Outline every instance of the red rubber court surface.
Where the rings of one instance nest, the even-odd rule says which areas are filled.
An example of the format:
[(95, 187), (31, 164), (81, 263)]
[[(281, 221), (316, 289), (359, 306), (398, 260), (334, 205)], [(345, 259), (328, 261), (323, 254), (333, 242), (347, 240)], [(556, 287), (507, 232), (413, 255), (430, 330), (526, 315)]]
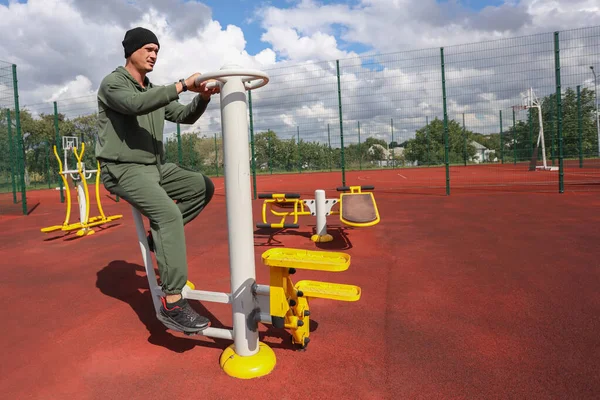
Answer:
[[(451, 193), (481, 193), (493, 191), (498, 192), (540, 192), (557, 193), (559, 188), (559, 171), (529, 171), (529, 162), (520, 162), (516, 164), (508, 163), (502, 164), (487, 164), (463, 166), (449, 166), (449, 181)], [(352, 184), (375, 183), (380, 190), (387, 190), (399, 193), (446, 195), (446, 170), (444, 166), (432, 166), (415, 168), (401, 168), (382, 170), (349, 171), (345, 174)], [(600, 160), (585, 160), (581, 168), (578, 161), (572, 160), (565, 160), (563, 177), (566, 191), (592, 191), (600, 189)], [(333, 187), (341, 185), (341, 171), (325, 178)], [(550, 160), (547, 165), (552, 166)], [(557, 160), (554, 166), (558, 166)]]
[[(169, 332), (155, 319), (129, 205), (102, 197), (106, 214), (122, 213), (125, 217), (85, 238), (40, 233), (42, 227), (62, 223), (65, 211), (56, 191), (35, 192), (40, 204), (27, 217), (0, 218), (1, 291), (4, 299), (1, 336), (0, 393), (6, 399), (295, 399), (310, 396), (315, 399), (596, 399), (600, 390), (600, 266), (598, 251), (600, 239), (600, 198), (597, 192), (533, 193), (522, 192), (454, 193), (450, 196), (397, 193), (400, 184), (390, 182), (396, 171), (348, 173), (347, 184), (373, 184), (382, 220), (376, 227), (343, 230), (333, 216), (327, 221), (335, 240), (320, 249), (346, 251), (353, 257), (349, 271), (338, 273), (299, 271), (293, 278), (356, 284), (362, 288), (362, 298), (354, 304), (321, 299), (311, 302), (312, 340), (306, 352), (291, 351), (287, 332), (261, 326), (261, 339), (274, 349), (278, 361), (274, 371), (266, 377), (248, 381), (231, 378), (219, 370), (219, 355), (231, 342)], [(191, 281), (201, 290), (230, 291), (225, 202), (222, 178), (217, 178), (215, 199), (199, 218), (186, 227)], [(273, 246), (319, 249), (309, 239), (315, 220), (301, 216), (300, 228), (272, 234), (258, 228), (255, 233), (255, 259), (258, 283), (268, 283), (268, 269), (260, 263), (260, 254)], [(296, 191), (309, 197), (315, 189), (326, 189), (328, 197), (338, 196), (339, 173), (258, 176), (259, 191)], [(211, 317), (214, 327), (230, 326), (230, 309), (228, 305), (192, 303)], [(261, 199), (254, 201), (254, 222), (260, 222)]]

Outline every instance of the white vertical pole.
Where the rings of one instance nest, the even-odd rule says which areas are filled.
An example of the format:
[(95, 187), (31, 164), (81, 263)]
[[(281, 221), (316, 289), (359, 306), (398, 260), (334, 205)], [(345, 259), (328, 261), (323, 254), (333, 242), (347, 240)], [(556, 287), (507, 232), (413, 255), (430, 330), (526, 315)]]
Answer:
[(82, 224), (87, 223), (85, 216), (86, 216), (86, 199), (83, 180), (79, 179), (76, 184), (77, 188), (77, 198), (79, 206), (80, 221)]
[(162, 294), (162, 292), (159, 288), (155, 273), (151, 254), (149, 249), (145, 230), (142, 215), (135, 207), (131, 206), (131, 208), (139, 244), (141, 251), (147, 278), (149, 282), (149, 287), (155, 311), (158, 315), (161, 304), (159, 298)]
[(316, 220), (316, 233), (319, 237), (323, 236), (327, 234), (326, 217), (325, 191), (320, 189), (315, 190)]
[(538, 116), (539, 118), (540, 132), (539, 134), (541, 139), (542, 150), (543, 164), (544, 169), (548, 168), (547, 167), (546, 155), (545, 151), (545, 141), (543, 123), (542, 108), (540, 104), (538, 107), (537, 107), (539, 111)]
[[(235, 76), (226, 78), (220, 89), (222, 131), (223, 129), (224, 168), (229, 250), (234, 340), (235, 352), (241, 356), (249, 356), (259, 352), (258, 329), (251, 330), (248, 324), (248, 316), (255, 307), (252, 287), (255, 282), (255, 271), (253, 225), (251, 196), (249, 156), (247, 109), (245, 87), (240, 77)], [(221, 69), (236, 69), (238, 66), (226, 66)]]
[(539, 146), (541, 141), (542, 148), (543, 168), (546, 169), (547, 167), (547, 162), (545, 148), (545, 142), (543, 122), (542, 107), (541, 103), (534, 96), (533, 88), (529, 88), (529, 104), (534, 107), (538, 108), (539, 133), (537, 145)]

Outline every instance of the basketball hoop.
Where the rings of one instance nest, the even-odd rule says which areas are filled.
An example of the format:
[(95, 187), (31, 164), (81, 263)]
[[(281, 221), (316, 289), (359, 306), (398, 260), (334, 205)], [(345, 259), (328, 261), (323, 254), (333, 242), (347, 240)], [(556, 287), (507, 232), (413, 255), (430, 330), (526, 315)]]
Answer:
[[(539, 131), (537, 142), (531, 158), (529, 169), (531, 171), (541, 170), (544, 171), (557, 171), (559, 167), (549, 166), (547, 162), (545, 144), (544, 130), (542, 114), (542, 104), (535, 94), (532, 87), (525, 92), (520, 93), (521, 97), (521, 105), (513, 106), (514, 110), (538, 109)], [(538, 153), (541, 146), (542, 158), (542, 165), (537, 166)]]
[(538, 99), (533, 90), (533, 88), (531, 88), (526, 91), (521, 93), (520, 92), (521, 98), (521, 102), (520, 109), (538, 108), (542, 105), (541, 104)]
[(62, 139), (62, 144), (63, 150), (70, 150), (76, 148), (78, 148), (78, 137), (74, 136), (63, 136)]

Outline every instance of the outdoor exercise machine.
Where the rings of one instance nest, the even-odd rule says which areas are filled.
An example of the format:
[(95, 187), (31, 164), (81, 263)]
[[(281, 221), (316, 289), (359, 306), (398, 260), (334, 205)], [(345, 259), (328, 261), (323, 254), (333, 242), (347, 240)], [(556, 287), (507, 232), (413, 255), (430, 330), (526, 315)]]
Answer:
[[(337, 192), (342, 192), (338, 198), (325, 198), (325, 191), (320, 189), (316, 190), (314, 199), (302, 199), (300, 194), (294, 193), (267, 193), (259, 194), (259, 198), (264, 200), (262, 210), (262, 223), (257, 223), (256, 228), (286, 229), (291, 228), (299, 228), (298, 217), (303, 216), (316, 216), (316, 227), (315, 232), (311, 237), (312, 242), (329, 242), (333, 240), (333, 236), (327, 233), (327, 217), (331, 215), (339, 215), (340, 222), (346, 225), (354, 227), (369, 227), (380, 223), (380, 217), (375, 198), (372, 192), (362, 192), (366, 190), (374, 190), (374, 186), (345, 186), (336, 188)], [(275, 217), (281, 217), (279, 222), (271, 223), (267, 222), (267, 208)], [(286, 222), (287, 217), (293, 217), (293, 223)], [(333, 208), (338, 205), (338, 210)]]
[[(246, 90), (255, 90), (267, 84), (269, 80), (268, 75), (261, 71), (241, 69), (234, 65), (225, 65), (221, 70), (204, 74), (196, 80), (196, 84), (211, 80), (210, 85), (218, 85), (220, 92), (221, 120), (223, 134), (225, 182), (230, 280), (230, 293), (198, 290), (189, 280), (181, 293), (185, 299), (230, 304), (232, 309), (232, 329), (208, 327), (197, 334), (209, 337), (232, 340), (232, 344), (225, 349), (220, 358), (220, 367), (230, 376), (246, 379), (264, 376), (272, 371), (276, 363), (275, 352), (267, 345), (259, 341), (258, 323), (270, 324), (274, 327), (291, 330), (291, 343), (304, 349), (309, 341), (310, 316), (309, 301), (314, 298), (348, 301), (358, 301), (362, 292), (358, 286), (305, 280), (293, 283), (290, 278), (298, 269), (329, 271), (335, 272), (347, 270), (351, 261), (349, 255), (337, 252), (326, 252), (292, 249), (271, 249), (262, 253), (262, 263), (270, 268), (270, 285), (257, 284), (256, 279), (253, 222), (251, 198), (249, 155)], [(157, 318), (161, 321), (160, 310), (160, 298), (164, 295), (157, 281), (152, 259), (147, 240), (142, 214), (132, 206), (132, 210), (141, 251)]]
[[(101, 205), (100, 192), (100, 167), (98, 162), (96, 170), (87, 170), (85, 164), (82, 160), (85, 149), (85, 143), (81, 142), (81, 150), (78, 152), (78, 138), (74, 136), (62, 136), (62, 142), (64, 164), (61, 160), (57, 151), (56, 146), (53, 146), (54, 154), (58, 162), (59, 170), (59, 174), (65, 187), (66, 193), (66, 215), (63, 224), (42, 228), (40, 232), (47, 233), (57, 231), (64, 231), (69, 232), (76, 231), (76, 236), (83, 236), (90, 235), (94, 233), (93, 227), (99, 226), (123, 217), (119, 215), (106, 216)], [(71, 195), (69, 186), (68, 175), (72, 179), (75, 185), (79, 210), (79, 222), (70, 223), (71, 207)], [(99, 213), (98, 216), (90, 217), (90, 198), (87, 180), (91, 178), (94, 173), (96, 174), (95, 189), (96, 200)], [(73, 152), (77, 161), (75, 169), (70, 169), (68, 161), (71, 150)]]

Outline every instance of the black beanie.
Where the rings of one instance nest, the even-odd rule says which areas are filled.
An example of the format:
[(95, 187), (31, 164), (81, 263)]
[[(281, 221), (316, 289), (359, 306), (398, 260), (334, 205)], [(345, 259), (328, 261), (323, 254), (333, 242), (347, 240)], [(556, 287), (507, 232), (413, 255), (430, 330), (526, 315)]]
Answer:
[(124, 48), (125, 58), (128, 58), (131, 54), (145, 45), (151, 43), (153, 43), (161, 47), (155, 34), (149, 30), (141, 27), (136, 27), (126, 32), (124, 39), (122, 43)]

